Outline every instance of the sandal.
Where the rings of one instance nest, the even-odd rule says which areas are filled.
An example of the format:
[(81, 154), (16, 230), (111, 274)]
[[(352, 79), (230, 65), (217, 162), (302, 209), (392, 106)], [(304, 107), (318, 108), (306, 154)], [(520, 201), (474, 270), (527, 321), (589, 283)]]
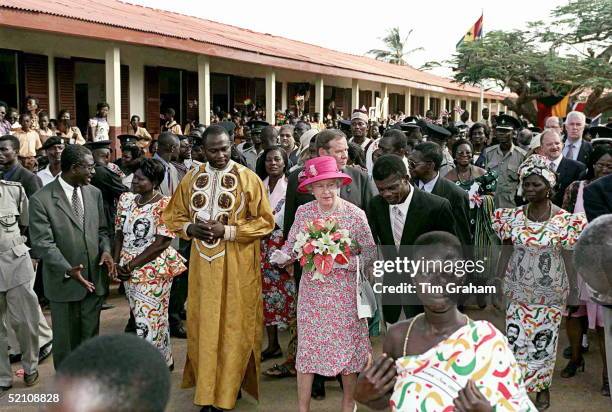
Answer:
[(270, 352), (264, 351), (261, 354), (261, 362), (263, 362), (269, 359), (274, 359), (282, 357), (282, 352), (281, 348), (277, 348), (274, 352)]
[(296, 377), (297, 373), (294, 368), (290, 369), (286, 364), (274, 364), (271, 368), (263, 372), (264, 375), (269, 377), (276, 378)]

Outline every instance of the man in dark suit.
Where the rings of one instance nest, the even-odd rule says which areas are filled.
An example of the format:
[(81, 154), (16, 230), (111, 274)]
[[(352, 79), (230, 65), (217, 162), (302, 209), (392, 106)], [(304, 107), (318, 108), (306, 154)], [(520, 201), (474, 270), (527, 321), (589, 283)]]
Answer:
[(565, 120), (565, 127), (567, 134), (564, 146), (562, 152), (563, 157), (567, 159), (577, 161), (586, 164), (586, 161), (593, 149), (592, 144), (589, 142), (583, 139), (583, 137), (586, 125), (586, 120), (585, 116), (582, 112), (572, 111), (567, 116)]
[(18, 155), (20, 148), (20, 143), (17, 137), (10, 135), (0, 136), (0, 179), (10, 181), (19, 182), (23, 186), (27, 196), (29, 198), (42, 187), (42, 182), (37, 176), (22, 166), (18, 160)]
[(35, 194), (30, 200), (30, 233), (33, 250), (42, 260), (45, 293), (50, 302), (54, 340), (54, 365), (56, 369), (65, 357), (82, 342), (98, 334), (101, 305), (108, 286), (108, 278), (102, 269), (113, 270), (113, 262), (110, 252), (111, 247), (101, 192), (90, 184), (95, 165), (90, 151), (81, 145), (70, 145), (63, 151), (61, 159), (62, 174)]
[(540, 137), (542, 155), (548, 159), (549, 163), (549, 168), (557, 173), (558, 179), (554, 195), (552, 200), (555, 205), (561, 207), (565, 190), (571, 183), (581, 179), (586, 169), (585, 165), (577, 161), (566, 158), (562, 155), (562, 150), (563, 146), (560, 135), (555, 130), (545, 130)]
[[(414, 188), (410, 183), (410, 177), (401, 157), (392, 154), (381, 156), (376, 162), (373, 169), (373, 178), (380, 194), (373, 198), (368, 207), (368, 219), (372, 228), (373, 235), (378, 245), (382, 246), (381, 250), (385, 260), (394, 261), (399, 256), (404, 256), (410, 253), (408, 249), (401, 246), (412, 246), (420, 235), (433, 231), (444, 231), (455, 234), (455, 226), (453, 213), (448, 200), (432, 194)], [(403, 307), (406, 318), (410, 318), (422, 311), (422, 306), (413, 304), (409, 305), (399, 305), (394, 302), (386, 304), (390, 297), (385, 295), (383, 299), (383, 310), (384, 320), (389, 323), (396, 323)], [(384, 285), (398, 285), (401, 281), (405, 281), (405, 276), (391, 273), (384, 276), (383, 281)]]
[(455, 229), (455, 233), (464, 245), (468, 245), (472, 244), (468, 217), (469, 205), (468, 193), (449, 180), (439, 175), (439, 168), (443, 160), (442, 151), (439, 145), (433, 142), (425, 142), (416, 146), (410, 156), (409, 164), (411, 169), (410, 171), (415, 183), (421, 190), (438, 196), (447, 199), (451, 205), (454, 217)]
[[(352, 180), (351, 184), (342, 187), (340, 191), (340, 197), (352, 203), (366, 211), (374, 192), (374, 187), (366, 172), (361, 169), (347, 166), (348, 156), (348, 144), (346, 135), (338, 129), (328, 129), (317, 134), (316, 139), (317, 152), (319, 156), (330, 156), (335, 157), (339, 170), (351, 176)], [(297, 208), (315, 199), (311, 194), (298, 193), (297, 189), (299, 181), (299, 176), (304, 168), (299, 168), (289, 174), (286, 195), (283, 228), (284, 237), (287, 238), (290, 229), (293, 224)], [(312, 394), (314, 398), (321, 399), (325, 396), (324, 379), (321, 375), (315, 375)], [(297, 262), (294, 266), (294, 274), (298, 287), (301, 274), (301, 268)], [(297, 336), (292, 336), (289, 346), (290, 350), (297, 346)], [(286, 376), (286, 374), (280, 374), (276, 371), (270, 370), (265, 373), (269, 376)], [(288, 368), (286, 364), (276, 366), (272, 369)], [(291, 354), (289, 354), (288, 361), (290, 360)]]

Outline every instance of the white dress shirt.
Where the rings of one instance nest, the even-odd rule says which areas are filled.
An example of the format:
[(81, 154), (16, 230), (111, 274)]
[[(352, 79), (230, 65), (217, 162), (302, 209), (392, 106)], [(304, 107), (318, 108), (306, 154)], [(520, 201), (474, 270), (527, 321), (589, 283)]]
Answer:
[(429, 193), (431, 193), (434, 188), (436, 183), (440, 176), (438, 172), (435, 177), (431, 180), (429, 182), (425, 183), (423, 181), (419, 180), (419, 187), (423, 190)]
[(572, 154), (572, 155), (569, 159), (573, 160), (577, 160), (578, 155), (583, 141), (583, 139), (581, 138), (574, 142), (573, 142), (568, 138), (565, 143), (562, 153), (564, 157), (568, 158), (566, 154), (568, 154), (570, 147), (570, 145), (573, 145)]
[(72, 201), (73, 191), (76, 189), (78, 195), (81, 202), (81, 206), (84, 208), (82, 193), (81, 189), (78, 187), (76, 188), (71, 185), (67, 183), (64, 179), (60, 177), (58, 180), (62, 188), (63, 189), (68, 201), (72, 208)]
[(37, 173), (37, 176), (41, 179), (43, 187), (55, 180), (57, 176), (62, 175), (61, 174), (61, 170), (60, 173), (56, 176), (54, 176), (50, 170), (49, 164), (47, 167), (41, 170)]

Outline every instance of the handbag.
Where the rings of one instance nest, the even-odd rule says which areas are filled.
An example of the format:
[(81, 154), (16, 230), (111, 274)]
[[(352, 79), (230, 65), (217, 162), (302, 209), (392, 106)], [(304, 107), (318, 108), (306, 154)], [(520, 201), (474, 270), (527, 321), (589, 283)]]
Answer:
[(372, 287), (368, 279), (363, 276), (360, 267), (359, 256), (356, 256), (357, 262), (356, 281), (357, 289), (357, 310), (359, 319), (372, 318), (376, 312), (377, 306), (375, 295)]

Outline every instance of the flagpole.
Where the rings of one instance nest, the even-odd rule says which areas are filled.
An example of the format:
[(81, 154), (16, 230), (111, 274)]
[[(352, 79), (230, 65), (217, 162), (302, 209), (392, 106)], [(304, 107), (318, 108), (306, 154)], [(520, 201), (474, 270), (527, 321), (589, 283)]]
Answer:
[[(484, 110), (484, 90), (483, 83), (481, 80), (480, 85), (480, 105), (479, 105), (481, 114), (480, 112), (477, 116), (478, 120), (482, 114), (482, 112), (483, 108)], [(481, 27), (481, 38), (484, 37), (484, 29), (485, 28)], [(481, 18), (483, 18), (484, 14), (484, 9), (481, 9)]]

